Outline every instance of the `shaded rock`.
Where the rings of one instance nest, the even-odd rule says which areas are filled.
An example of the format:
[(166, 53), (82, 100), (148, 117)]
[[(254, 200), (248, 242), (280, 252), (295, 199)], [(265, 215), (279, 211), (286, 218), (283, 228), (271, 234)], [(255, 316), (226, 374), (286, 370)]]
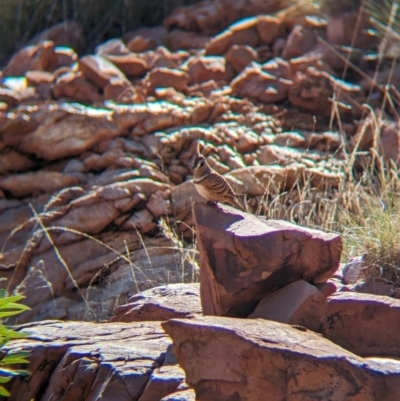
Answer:
[(28, 369), (31, 374), (28, 380), (17, 378), (8, 385), (11, 390), (10, 401), (28, 401), (32, 399), (53, 400), (57, 394), (62, 394), (63, 400), (87, 400), (100, 397), (104, 400), (141, 400), (154, 401), (173, 394), (184, 381), (184, 372), (176, 365), (176, 360), (169, 348), (171, 342), (158, 323), (143, 323), (137, 324), (107, 323), (99, 324), (79, 322), (65, 322), (50, 321), (27, 326), (22, 327), (31, 334), (29, 338), (7, 344), (9, 350), (13, 352), (23, 350), (30, 352)]
[(123, 72), (126, 76), (133, 77), (141, 77), (147, 73), (149, 67), (145, 60), (132, 53), (127, 54), (119, 55), (106, 55), (105, 57), (116, 66), (117, 66), (119, 70)]
[(45, 41), (35, 46), (28, 46), (22, 49), (15, 54), (2, 72), (2, 77), (15, 76), (23, 76), (29, 70), (42, 70), (51, 71), (57, 67), (57, 57), (54, 50), (54, 43), (50, 41)]
[(257, 302), (264, 296), (279, 288), (299, 279), (315, 282), (322, 282), (329, 278), (339, 266), (341, 250), (341, 238), (336, 235), (299, 227), (287, 222), (278, 220), (268, 220), (251, 215), (226, 206), (211, 206), (205, 203), (196, 202), (193, 207), (200, 258), (200, 273), (202, 307), (204, 314), (232, 316), (245, 316), (252, 312)]
[(58, 77), (55, 82), (53, 88), (53, 93), (55, 98), (57, 99), (65, 97), (79, 102), (86, 103), (98, 102), (102, 100), (102, 98), (97, 88), (83, 77), (81, 73), (68, 72)]
[(158, 226), (154, 222), (154, 216), (146, 209), (144, 209), (135, 213), (128, 219), (123, 223), (122, 228), (134, 230), (136, 229), (141, 231), (141, 232), (145, 233), (149, 232), (153, 230)]
[(0, 179), (0, 189), (10, 192), (14, 196), (19, 197), (32, 194), (36, 195), (42, 193), (50, 193), (62, 188), (75, 185), (79, 183), (79, 180), (73, 176), (53, 171), (46, 171), (42, 170), (40, 171), (13, 175), (6, 177)]
[(323, 308), (324, 297), (316, 287), (303, 280), (299, 280), (294, 282), (267, 295), (261, 299), (253, 313), (248, 316), (250, 318), (261, 318), (289, 324), (302, 326), (314, 331), (319, 331), (321, 327), (320, 318), (321, 309)]
[(269, 45), (273, 44), (279, 37), (285, 37), (285, 29), (284, 25), (280, 19), (276, 17), (267, 15), (257, 16), (257, 23), (256, 25), (257, 31), (262, 43)]
[(240, 73), (243, 69), (253, 62), (258, 60), (257, 52), (247, 45), (232, 45), (228, 51), (225, 55), (226, 60), (231, 64), (236, 73)]
[(135, 103), (143, 100), (143, 97), (139, 96), (134, 86), (128, 81), (119, 77), (113, 77), (104, 89), (103, 95), (104, 99), (113, 100), (120, 103)]
[(223, 57), (209, 56), (195, 56), (187, 61), (187, 71), (189, 76), (189, 80), (188, 84), (191, 85), (198, 83), (202, 83), (210, 80), (219, 81), (229, 82), (231, 77), (231, 73), (227, 69), (226, 61)]
[(297, 25), (291, 32), (287, 39), (284, 47), (282, 53), (282, 57), (285, 59), (289, 59), (301, 56), (310, 51), (317, 45), (318, 41), (318, 37), (317, 33), (315, 29), (305, 27), (301, 25)]
[(61, 68), (64, 67), (70, 67), (75, 63), (78, 61), (78, 56), (74, 49), (66, 47), (55, 47), (55, 52), (57, 59), (57, 67)]
[(395, 401), (400, 389), (400, 365), (398, 361), (387, 359), (383, 361), (362, 359), (310, 331), (297, 329), (284, 324), (262, 320), (244, 320), (216, 317), (206, 317), (195, 319), (175, 319), (161, 324), (173, 340), (175, 353), (180, 364), (185, 371), (187, 383), (194, 388), (198, 401), (215, 401), (233, 399), (255, 401), (265, 398), (265, 394), (277, 401), (292, 400), (337, 399), (355, 399), (375, 401), (382, 400)]
[(79, 60), (79, 67), (83, 74), (86, 79), (94, 84), (101, 89), (104, 89), (110, 82), (111, 78), (117, 77), (122, 79), (126, 79), (122, 71), (118, 69), (115, 65), (106, 59), (100, 56), (90, 55), (85, 56)]
[(260, 65), (253, 63), (243, 70), (231, 83), (232, 90), (236, 92), (241, 96), (255, 98), (264, 102), (271, 103), (283, 100), (287, 97), (292, 84), (292, 81), (282, 78), (277, 77), (261, 70)]
[(210, 38), (209, 36), (199, 34), (195, 32), (189, 32), (177, 29), (174, 29), (167, 34), (165, 41), (166, 46), (172, 51), (175, 51), (185, 49), (202, 49), (209, 42)]
[(188, 74), (181, 70), (160, 67), (152, 69), (146, 77), (144, 82), (147, 86), (147, 89), (149, 93), (153, 92), (155, 88), (160, 87), (170, 87), (175, 89), (179, 91), (183, 91), (187, 86), (189, 79)]
[(163, 215), (167, 215), (171, 214), (171, 206), (170, 201), (168, 198), (169, 193), (164, 194), (160, 192), (156, 192), (150, 196), (150, 198), (146, 206), (155, 217), (159, 217)]
[(40, 108), (34, 109), (31, 116), (32, 122), (38, 124), (38, 128), (23, 136), (23, 140), (18, 144), (20, 149), (26, 152), (48, 160), (54, 160), (81, 153), (102, 140), (112, 138), (120, 135), (121, 129), (113, 122), (109, 119), (110, 111), (99, 110), (94, 113), (89, 112), (94, 110), (60, 104), (51, 108), (44, 106)]
[(36, 87), (40, 85), (41, 84), (50, 84), (54, 81), (54, 77), (53, 74), (46, 71), (30, 70), (32, 71), (27, 71), (25, 75), (27, 80), (27, 85)]
[(28, 170), (34, 167), (36, 164), (35, 162), (26, 156), (19, 153), (14, 150), (9, 150), (4, 152), (0, 153), (0, 175), (6, 174), (10, 172), (15, 172)]
[(398, 336), (400, 321), (399, 317), (400, 311), (400, 300), (382, 296), (349, 292), (335, 294), (327, 298), (321, 320), (323, 325), (322, 332), (325, 337), (354, 353), (363, 356), (374, 356), (378, 355), (383, 356), (392, 355), (390, 356), (400, 357), (400, 345), (398, 340)]
[(202, 314), (200, 300), (200, 290), (198, 282), (188, 284), (171, 284), (166, 286), (153, 288), (130, 297), (127, 304), (118, 306), (115, 311), (111, 321), (116, 322), (151, 321), (162, 321), (174, 318), (190, 318)]
[(122, 40), (120, 39), (114, 38), (116, 39), (111, 39), (97, 46), (95, 50), (96, 55), (101, 56), (116, 55), (114, 56), (126, 55), (130, 53), (129, 49), (126, 46)]

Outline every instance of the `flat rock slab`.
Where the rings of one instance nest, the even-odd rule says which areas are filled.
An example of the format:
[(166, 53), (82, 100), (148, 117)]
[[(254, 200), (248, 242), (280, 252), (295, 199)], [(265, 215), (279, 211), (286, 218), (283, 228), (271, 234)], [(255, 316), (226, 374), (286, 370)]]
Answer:
[(160, 401), (164, 396), (172, 400), (173, 392), (178, 391), (183, 400), (194, 400), (193, 395), (184, 382), (184, 374), (171, 351), (171, 341), (159, 324), (154, 322), (140, 323), (102, 323), (48, 321), (23, 326), (23, 330), (30, 333), (29, 338), (11, 342), (6, 346), (10, 351), (27, 350), (31, 353), (28, 369), (30, 376), (15, 379), (10, 386), (11, 396), (8, 401), (29, 401), (33, 399), (39, 401), (92, 401), (96, 400), (109, 401)]
[(391, 298), (386, 296), (348, 292), (334, 294), (326, 300), (323, 315), (321, 321), (323, 322), (322, 331), (325, 337), (347, 349), (361, 356), (385, 355), (390, 356), (400, 357), (400, 300)]
[(130, 298), (127, 304), (119, 306), (115, 311), (111, 321), (117, 322), (148, 321), (163, 321), (175, 318), (185, 317), (187, 318), (202, 315), (200, 300), (200, 290), (199, 283), (191, 283), (185, 284), (180, 283), (164, 286), (156, 287), (134, 295)]
[(161, 324), (173, 340), (175, 353), (181, 366), (185, 369), (187, 383), (195, 389), (197, 401), (219, 401), (223, 400), (252, 401), (268, 400), (281, 401), (313, 401), (317, 400), (332, 401), (398, 401), (400, 392), (400, 362), (388, 359), (370, 360), (356, 356), (317, 334), (306, 330), (301, 330), (285, 324), (258, 319), (250, 320), (216, 317), (204, 317), (190, 320), (176, 319)]
[(282, 220), (270, 220), (243, 212), (224, 205), (212, 205), (202, 202), (195, 202), (193, 208), (200, 259), (200, 268), (201, 298), (203, 313), (207, 315), (230, 316), (246, 316), (252, 312), (257, 303), (261, 298), (277, 289), (300, 279), (311, 282), (323, 282), (330, 278), (339, 266), (342, 244), (340, 236), (294, 225)]

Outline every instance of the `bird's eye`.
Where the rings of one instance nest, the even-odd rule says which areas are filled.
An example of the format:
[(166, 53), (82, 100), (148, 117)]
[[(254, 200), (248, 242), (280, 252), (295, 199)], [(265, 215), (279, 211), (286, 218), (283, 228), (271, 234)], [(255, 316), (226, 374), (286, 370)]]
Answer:
[(201, 167), (204, 166), (205, 161), (203, 159), (202, 161), (201, 159), (200, 164)]

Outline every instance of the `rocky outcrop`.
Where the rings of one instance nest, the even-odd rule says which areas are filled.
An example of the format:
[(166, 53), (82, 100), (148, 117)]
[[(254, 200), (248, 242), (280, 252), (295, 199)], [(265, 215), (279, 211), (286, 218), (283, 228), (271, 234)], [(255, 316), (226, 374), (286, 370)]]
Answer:
[(11, 385), (9, 401), (54, 400), (87, 401), (100, 398), (111, 401), (126, 401), (130, 400), (151, 401), (172, 400), (176, 397), (183, 401), (194, 400), (193, 392), (186, 387), (184, 373), (177, 363), (171, 349), (171, 341), (158, 323), (151, 322), (131, 324), (115, 323), (96, 324), (87, 322), (71, 322), (49, 321), (25, 326), (21, 329), (29, 333), (29, 338), (10, 343), (7, 348), (10, 353), (22, 350), (30, 352), (28, 371), (30, 376), (15, 379)]
[(153, 288), (135, 295), (128, 299), (128, 303), (120, 306), (114, 311), (114, 315), (111, 321), (116, 322), (151, 321), (162, 321), (174, 318), (191, 318), (202, 315), (200, 299), (200, 290), (198, 282), (188, 284), (171, 284), (167, 286)]
[(214, 206), (198, 202), (193, 205), (200, 258), (201, 299), (204, 314), (223, 316), (246, 316), (253, 310), (256, 304), (262, 297), (275, 290), (301, 278), (313, 282), (322, 282), (328, 279), (339, 266), (342, 242), (340, 236), (296, 226), (285, 221), (271, 220), (247, 214), (227, 206)]
[(257, 319), (244, 321), (237, 319), (214, 317), (206, 317), (194, 320), (176, 319), (161, 324), (174, 341), (174, 350), (180, 364), (185, 370), (187, 383), (196, 390), (196, 399), (207, 401), (234, 399), (258, 401), (266, 395), (277, 401), (291, 399), (312, 400), (317, 399), (332, 400), (339, 399), (354, 400), (359, 399), (372, 401), (377, 400), (396, 401), (400, 390), (400, 364), (394, 360), (365, 359), (358, 357), (320, 336), (301, 327), (297, 328), (285, 324)]

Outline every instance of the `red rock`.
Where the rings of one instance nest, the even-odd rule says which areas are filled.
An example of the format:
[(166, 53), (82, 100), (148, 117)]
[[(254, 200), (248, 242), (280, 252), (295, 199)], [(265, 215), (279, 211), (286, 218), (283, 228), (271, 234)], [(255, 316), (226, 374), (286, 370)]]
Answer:
[(259, 44), (259, 38), (256, 27), (258, 21), (254, 18), (250, 18), (241, 20), (232, 25), (225, 31), (210, 40), (210, 42), (205, 47), (207, 55), (220, 55), (224, 53), (233, 45), (247, 45), (253, 48)]
[(74, 100), (79, 102), (86, 103), (98, 102), (102, 100), (102, 98), (97, 88), (83, 77), (81, 73), (68, 72), (64, 74), (57, 78), (54, 84), (53, 89), (53, 94), (56, 99), (62, 98), (66, 98)]
[(15, 107), (21, 100), (21, 97), (19, 93), (11, 89), (4, 88), (0, 87), (0, 101), (6, 104), (11, 107)]
[(153, 288), (135, 295), (130, 298), (127, 304), (117, 307), (111, 321), (116, 322), (151, 321), (163, 321), (175, 318), (190, 318), (201, 315), (200, 292), (198, 283), (191, 283), (189, 284), (172, 284), (165, 286)]
[(43, 83), (46, 84), (50, 84), (52, 83), (54, 79), (53, 74), (49, 73), (50, 72), (33, 70), (31, 71), (27, 71), (26, 73), (26, 77), (28, 86), (32, 86), (36, 87)]
[(29, 44), (38, 44), (46, 40), (53, 42), (55, 46), (62, 46), (80, 49), (84, 46), (85, 40), (84, 40), (81, 26), (77, 23), (73, 21), (63, 21), (43, 31), (30, 40)]
[(187, 86), (189, 79), (189, 77), (187, 73), (181, 70), (164, 68), (155, 68), (149, 72), (144, 81), (147, 86), (148, 92), (152, 93), (156, 87), (171, 87), (179, 91), (183, 91)]
[[(162, 26), (157, 26), (150, 28), (146, 27), (140, 28), (134, 31), (130, 31), (123, 35), (123, 40), (127, 45), (130, 51), (137, 53), (139, 53), (144, 50), (130, 48), (130, 41), (133, 41), (134, 44), (135, 38), (142, 38), (147, 41), (148, 39), (151, 46), (154, 42), (156, 47), (164, 44), (166, 35), (167, 34), (166, 29)], [(153, 50), (151, 49), (145, 49), (148, 50)]]
[(54, 48), (57, 59), (57, 67), (70, 67), (75, 63), (78, 61), (78, 56), (74, 49), (66, 47), (57, 47), (55, 49)]
[(53, 192), (58, 189), (73, 186), (79, 183), (78, 179), (72, 176), (52, 171), (45, 171), (41, 171), (10, 175), (0, 179), (0, 189), (9, 192), (14, 196), (18, 197), (27, 196), (27, 195)]
[(23, 76), (29, 70), (38, 70), (53, 71), (57, 66), (57, 57), (54, 50), (54, 43), (50, 41), (46, 41), (34, 46), (29, 46), (22, 49), (15, 54), (5, 68), (3, 69), (2, 74), (3, 78), (10, 76)]
[(117, 77), (116, 77), (111, 79), (108, 85), (104, 89), (103, 95), (104, 99), (113, 100), (118, 103), (138, 103), (146, 100), (138, 94), (134, 86), (128, 81)]
[(314, 331), (319, 331), (321, 327), (320, 318), (320, 314), (323, 304), (325, 298), (316, 287), (302, 280), (298, 280), (269, 294), (262, 298), (253, 313), (248, 316), (250, 318), (261, 318), (289, 324), (302, 326)]
[(257, 17), (257, 23), (256, 25), (257, 31), (262, 43), (269, 45), (273, 44), (278, 38), (286, 36), (285, 31), (284, 25), (280, 19), (276, 17), (266, 15), (262, 15)]
[(322, 295), (326, 298), (337, 292), (338, 292), (342, 289), (343, 285), (340, 281), (334, 278), (332, 278), (327, 281), (323, 283), (319, 283), (315, 284), (315, 287), (320, 291)]
[(286, 132), (278, 134), (277, 134), (274, 141), (274, 144), (282, 146), (290, 147), (295, 148), (304, 147), (306, 140), (301, 134), (293, 132)]
[[(12, 352), (28, 351), (30, 356), (27, 368), (30, 373), (29, 385), (23, 377), (17, 377), (7, 385), (11, 392), (10, 401), (27, 401), (35, 399), (51, 400), (57, 394), (61, 394), (65, 401), (75, 401), (97, 397), (98, 390), (102, 393), (102, 397), (116, 401), (129, 400), (154, 401), (169, 397), (173, 401), (176, 393), (179, 397), (185, 387), (183, 370), (178, 366), (171, 350), (171, 341), (158, 322), (145, 322), (127, 325), (122, 323), (103, 323), (47, 321), (24, 326), (30, 334), (28, 338), (8, 343), (6, 348)], [(67, 308), (71, 305), (65, 297), (63, 302), (58, 301), (59, 308)], [(175, 400), (195, 400), (192, 398), (175, 398)], [(120, 359), (120, 354), (124, 354), (124, 361)], [(112, 381), (103, 379), (112, 376)]]
[(95, 51), (96, 55), (104, 57), (106, 57), (110, 55), (113, 56), (117, 56), (126, 55), (130, 53), (129, 49), (125, 46), (124, 42), (120, 39), (111, 39), (97, 46)]
[(315, 282), (322, 282), (329, 278), (339, 265), (341, 250), (341, 240), (339, 236), (314, 230), (310, 230), (279, 220), (265, 220), (226, 206), (211, 206), (205, 203), (196, 202), (193, 206), (197, 238), (200, 256), (201, 299), (204, 314), (224, 316), (245, 316), (251, 312), (257, 302), (264, 296), (277, 289), (299, 279)]
[(276, 57), (261, 65), (261, 67), (263, 71), (278, 77), (283, 78), (290, 80), (294, 79), (293, 78), (293, 74), (292, 71), (291, 66), (289, 63), (282, 59), (278, 57)]
[(100, 88), (103, 89), (110, 83), (111, 78), (117, 77), (122, 79), (126, 79), (125, 75), (119, 70), (116, 66), (106, 59), (99, 56), (90, 55), (84, 57), (79, 60), (79, 67), (82, 72), (84, 77), (89, 81), (92, 82)]
[(315, 29), (303, 27), (302, 25), (296, 25), (287, 39), (285, 46), (282, 52), (282, 57), (285, 59), (289, 59), (301, 56), (310, 51), (317, 45), (317, 33)]
[(400, 328), (400, 300), (382, 296), (367, 294), (361, 294), (349, 292), (335, 294), (327, 299), (321, 319), (323, 325), (322, 332), (326, 338), (358, 355), (365, 356), (386, 356), (391, 355), (396, 357), (400, 357), (400, 345), (398, 339), (398, 335)]
[(297, 329), (281, 323), (257, 319), (249, 320), (215, 317), (205, 317), (194, 319), (173, 319), (161, 324), (173, 341), (174, 345), (173, 349), (180, 365), (185, 371), (187, 383), (195, 390), (197, 401), (245, 400), (250, 401), (269, 399), (276, 401), (293, 400), (345, 400), (396, 401), (400, 392), (399, 365), (398, 361), (387, 359), (381, 360), (360, 358), (315, 333), (302, 329)]
[(165, 195), (159, 192), (158, 193), (156, 192), (150, 196), (150, 198), (146, 206), (155, 217), (159, 217), (163, 215), (169, 215), (171, 212), (171, 206), (170, 202), (167, 198), (167, 195)]
[(236, 73), (239, 73), (246, 67), (254, 61), (258, 61), (258, 56), (256, 51), (249, 46), (245, 45), (232, 45), (228, 51), (225, 55), (226, 60), (231, 64)]
[(219, 81), (230, 82), (231, 74), (227, 67), (225, 59), (223, 57), (211, 56), (203, 57), (205, 56), (195, 56), (187, 61), (187, 65), (189, 77), (189, 85), (197, 84), (205, 82), (210, 80)]
[(135, 229), (139, 230), (143, 233), (149, 232), (153, 230), (158, 226), (153, 222), (154, 216), (146, 209), (144, 209), (135, 213), (121, 225), (123, 229), (135, 230)]
[(263, 102), (272, 103), (283, 100), (287, 97), (292, 84), (292, 81), (274, 76), (262, 71), (259, 65), (253, 63), (244, 70), (230, 83), (233, 91), (238, 93), (241, 96), (255, 98)]
[(315, 113), (322, 113), (325, 115), (331, 115), (332, 104), (330, 99), (332, 99), (334, 87), (334, 78), (325, 72), (315, 70), (314, 68), (310, 67), (305, 74), (298, 71), (294, 77), (293, 84), (290, 89), (289, 96), (289, 100), (292, 105), (299, 108), (311, 111)]
[(35, 167), (36, 163), (32, 160), (26, 156), (19, 153), (14, 150), (8, 150), (0, 152), (0, 176), (11, 172), (23, 171), (31, 169)]
[(141, 53), (148, 50), (152, 50), (156, 48), (157, 46), (157, 42), (152, 38), (146, 37), (140, 36), (142, 35), (138, 35), (134, 37), (127, 43), (127, 45), (128, 49), (132, 52), (137, 53)]
[(133, 77), (141, 77), (147, 73), (148, 69), (148, 65), (143, 59), (132, 53), (124, 55), (109, 55), (105, 56), (108, 60), (118, 67), (118, 69), (122, 71), (126, 76)]

